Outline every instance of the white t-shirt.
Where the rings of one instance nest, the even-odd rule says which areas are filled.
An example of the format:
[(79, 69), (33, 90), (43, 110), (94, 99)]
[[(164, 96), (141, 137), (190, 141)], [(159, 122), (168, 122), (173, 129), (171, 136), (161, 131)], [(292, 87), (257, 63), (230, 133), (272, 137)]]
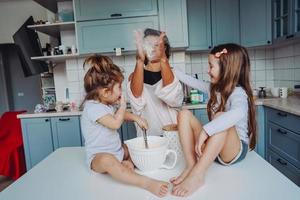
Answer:
[(85, 141), (85, 148), (87, 160), (87, 164), (90, 166), (91, 162), (94, 157), (96, 153), (109, 153), (114, 155), (119, 161), (123, 161), (124, 152), (121, 141), (119, 135), (117, 131), (106, 127), (96, 122), (99, 119), (104, 116), (109, 114), (114, 115), (114, 108), (112, 107), (93, 100), (87, 100), (84, 105), (84, 109), (81, 118), (81, 127), (82, 131)]
[[(236, 87), (231, 94), (227, 100), (225, 107), (225, 111), (219, 116), (203, 126), (203, 128), (209, 136), (211, 136), (220, 132), (228, 129), (231, 127), (235, 126), (240, 139), (244, 141), (248, 144), (249, 143), (248, 130), (248, 97), (245, 91), (242, 87)], [(178, 70), (174, 70), (175, 73), (179, 80), (188, 85), (201, 91), (206, 92), (210, 97), (210, 83), (198, 80)], [(217, 95), (218, 103), (220, 100), (220, 95), (218, 92)]]
[[(181, 84), (175, 76), (173, 82), (166, 86), (163, 86), (162, 79), (153, 85), (151, 85), (144, 83), (143, 86), (143, 91), (140, 97), (136, 98), (132, 93), (130, 86), (131, 82), (128, 82), (127, 91), (131, 105), (132, 111), (134, 114), (138, 115), (147, 120), (149, 127), (146, 134), (153, 135), (160, 135), (163, 133), (162, 128), (165, 125), (177, 123), (177, 115), (178, 113), (175, 107), (179, 107), (182, 105), (183, 97), (183, 92)], [(142, 135), (142, 131), (137, 125), (136, 128), (138, 137)]]

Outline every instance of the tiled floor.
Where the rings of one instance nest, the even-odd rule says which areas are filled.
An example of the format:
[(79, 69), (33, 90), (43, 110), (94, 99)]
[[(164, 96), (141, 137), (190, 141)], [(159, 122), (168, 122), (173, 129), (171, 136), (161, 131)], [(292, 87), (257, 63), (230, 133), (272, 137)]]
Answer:
[(14, 182), (8, 178), (5, 177), (0, 175), (0, 193), (2, 191), (11, 184)]

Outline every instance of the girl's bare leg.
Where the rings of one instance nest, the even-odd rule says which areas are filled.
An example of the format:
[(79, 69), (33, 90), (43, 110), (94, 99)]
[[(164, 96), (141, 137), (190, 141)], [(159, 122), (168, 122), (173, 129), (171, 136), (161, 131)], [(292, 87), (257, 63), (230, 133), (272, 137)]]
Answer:
[(208, 168), (219, 154), (224, 162), (229, 162), (234, 159), (240, 150), (240, 140), (234, 127), (227, 130), (228, 131), (221, 132), (212, 136), (208, 138), (202, 155), (194, 167), (187, 176), (182, 183), (174, 187), (172, 193), (177, 196), (187, 196), (194, 192), (203, 185), (204, 181), (204, 176)]
[(124, 157), (122, 162), (121, 163), (121, 164), (130, 170), (134, 170), (134, 165), (130, 157), (127, 145), (125, 144), (123, 144), (124, 153)]
[(126, 183), (143, 188), (154, 194), (159, 197), (162, 197), (166, 195), (168, 191), (168, 183), (166, 182), (159, 181), (143, 176), (140, 175), (129, 169), (121, 164), (113, 155), (105, 153), (100, 153), (96, 155), (91, 164), (91, 169), (99, 173), (106, 173), (110, 174), (113, 178), (121, 182)]
[(196, 162), (195, 146), (195, 142), (198, 138), (199, 133), (202, 128), (201, 124), (193, 114), (188, 110), (183, 110), (178, 114), (177, 118), (178, 124), (178, 131), (182, 148), (183, 148), (183, 152), (185, 157), (186, 162), (186, 166), (184, 171), (182, 172), (180, 176), (171, 179), (170, 182), (171, 182), (175, 185), (177, 185), (181, 183), (190, 172), (194, 166)]

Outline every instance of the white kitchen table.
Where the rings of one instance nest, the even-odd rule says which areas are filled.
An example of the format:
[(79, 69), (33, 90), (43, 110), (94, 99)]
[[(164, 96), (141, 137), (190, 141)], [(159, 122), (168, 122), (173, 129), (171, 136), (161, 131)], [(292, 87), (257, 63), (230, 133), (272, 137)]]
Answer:
[[(19, 179), (2, 192), (0, 192), (0, 200), (145, 200), (160, 199), (147, 191), (136, 187), (123, 184), (116, 181), (107, 175), (93, 173), (89, 171), (85, 163), (84, 147), (68, 147), (57, 150), (44, 160), (34, 167)], [(300, 188), (279, 172), (254, 152), (250, 152), (247, 156), (244, 161), (229, 167), (221, 166), (215, 162), (209, 169), (206, 176), (205, 185), (192, 195), (186, 198), (175, 197), (170, 194), (161, 199), (220, 200), (222, 199), (239, 200), (254, 200), (258, 199), (271, 200), (300, 200)], [(184, 165), (180, 161), (173, 170), (161, 170), (150, 173), (147, 175), (164, 181), (172, 177), (179, 174)]]

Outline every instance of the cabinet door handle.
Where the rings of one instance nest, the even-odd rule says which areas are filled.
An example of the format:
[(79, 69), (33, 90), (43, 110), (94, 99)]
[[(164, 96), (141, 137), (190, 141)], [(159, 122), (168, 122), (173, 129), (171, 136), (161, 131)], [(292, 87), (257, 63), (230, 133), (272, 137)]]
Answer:
[[(121, 50), (125, 50), (126, 49), (122, 47)], [(112, 49), (115, 51), (116, 49), (117, 48)]]
[(71, 119), (69, 118), (59, 118), (59, 121), (69, 121)]
[(112, 17), (121, 17), (123, 15), (120, 13), (115, 13), (110, 15)]
[(277, 132), (281, 133), (282, 134), (287, 134), (287, 131), (284, 131), (279, 128), (278, 130), (277, 128)]
[(279, 158), (277, 160), (281, 165), (285, 165), (286, 167), (287, 163), (283, 161)]
[(279, 112), (276, 114), (282, 117), (287, 117), (287, 115), (288, 114)]
[(45, 122), (49, 122), (49, 119), (45, 119)]

